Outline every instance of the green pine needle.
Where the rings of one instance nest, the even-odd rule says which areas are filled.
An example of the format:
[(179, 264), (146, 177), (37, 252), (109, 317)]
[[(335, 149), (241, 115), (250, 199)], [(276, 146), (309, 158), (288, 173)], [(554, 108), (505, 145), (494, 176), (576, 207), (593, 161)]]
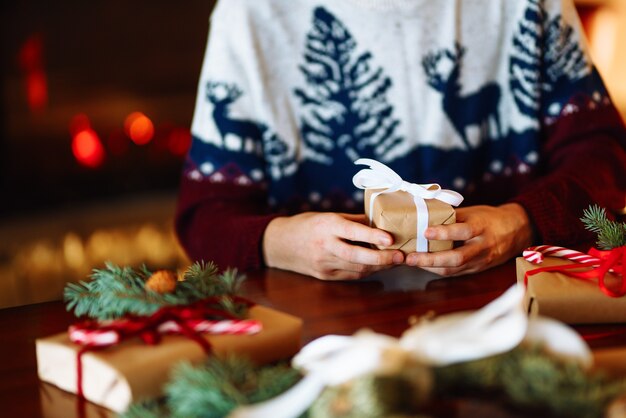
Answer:
[(590, 374), (575, 363), (562, 361), (554, 358), (539, 347), (526, 347), (522, 346), (504, 354), (488, 358), (435, 369), (436, 377), (436, 388), (440, 394), (461, 393), (492, 393), (503, 395), (508, 402), (518, 408), (533, 410), (548, 411), (553, 416), (575, 416), (581, 418), (589, 418), (603, 416), (603, 412), (609, 403), (619, 395), (626, 393), (626, 381), (620, 380), (612, 381), (600, 374)]
[(133, 403), (126, 412), (121, 416), (124, 418), (165, 418), (170, 416), (169, 412), (162, 401), (156, 400), (150, 400), (139, 403)]
[(221, 308), (238, 317), (244, 316), (247, 311), (246, 305), (233, 301), (232, 296), (237, 295), (240, 285), (244, 279), (236, 270), (228, 270), (220, 275), (214, 263), (196, 263), (189, 267), (184, 275), (185, 280), (177, 283), (175, 292), (163, 294), (145, 289), (145, 282), (151, 273), (144, 265), (138, 272), (128, 267), (121, 268), (111, 263), (106, 263), (104, 269), (93, 270), (90, 281), (83, 281), (77, 284), (71, 283), (66, 286), (64, 296), (68, 310), (73, 310), (76, 316), (85, 316), (98, 320), (119, 318), (129, 314), (148, 316), (165, 306), (185, 305), (211, 297), (218, 297), (217, 308)]
[(600, 249), (608, 250), (626, 245), (626, 223), (622, 223), (608, 220), (605, 209), (597, 205), (593, 205), (583, 211), (583, 216), (581, 219), (586, 229), (597, 234), (598, 238), (597, 244)]
[(254, 366), (248, 360), (234, 357), (223, 359), (211, 357), (205, 363), (195, 366), (183, 362), (174, 369), (171, 382), (165, 387), (166, 397), (164, 402), (149, 401), (133, 405), (122, 418), (157, 418), (166, 417), (189, 418), (221, 418), (226, 416), (236, 407), (270, 399), (282, 393), (295, 384), (300, 378), (300, 374), (294, 369), (284, 364), (266, 366), (259, 368)]

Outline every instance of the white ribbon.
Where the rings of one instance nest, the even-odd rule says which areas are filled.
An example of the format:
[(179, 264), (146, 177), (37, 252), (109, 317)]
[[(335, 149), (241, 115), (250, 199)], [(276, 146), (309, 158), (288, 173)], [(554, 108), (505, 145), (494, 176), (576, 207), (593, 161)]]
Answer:
[(367, 374), (397, 374), (406, 366), (408, 358), (428, 366), (441, 366), (484, 358), (509, 351), (524, 341), (541, 344), (555, 356), (579, 362), (583, 366), (590, 366), (592, 361), (591, 353), (585, 342), (572, 329), (557, 321), (540, 317), (529, 320), (522, 304), (524, 289), (520, 286), (513, 286), (500, 297), (476, 312), (443, 315), (431, 321), (419, 323), (408, 330), (398, 339), (366, 330), (357, 332), (354, 336), (331, 335), (319, 338), (306, 346), (293, 358), (293, 366), (305, 372), (304, 378), (290, 389), (277, 397), (254, 405), (237, 408), (227, 418), (296, 418), (309, 408), (327, 385), (337, 385)]
[(397, 173), (387, 166), (377, 161), (369, 159), (358, 159), (354, 164), (361, 165), (366, 165), (370, 167), (369, 169), (361, 169), (353, 178), (353, 182), (356, 187), (362, 189), (385, 189), (381, 191), (372, 193), (369, 205), (369, 221), (371, 227), (374, 203), (375, 199), (381, 194), (402, 191), (412, 194), (417, 213), (416, 244), (416, 252), (428, 252), (428, 241), (424, 236), (424, 232), (428, 226), (429, 220), (428, 212), (425, 199), (436, 199), (454, 206), (458, 206), (463, 200), (463, 196), (456, 192), (451, 190), (443, 189), (437, 184), (417, 184), (404, 181)]

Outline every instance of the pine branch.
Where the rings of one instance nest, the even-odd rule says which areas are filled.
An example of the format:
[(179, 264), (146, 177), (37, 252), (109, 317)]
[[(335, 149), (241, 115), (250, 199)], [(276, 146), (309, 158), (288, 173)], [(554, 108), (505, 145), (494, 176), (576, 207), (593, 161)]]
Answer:
[(532, 347), (522, 346), (507, 353), (483, 359), (435, 369), (436, 388), (440, 394), (491, 393), (503, 395), (515, 406), (532, 410), (541, 410), (548, 411), (556, 416), (574, 416), (582, 418), (603, 416), (603, 412), (608, 403), (626, 391), (626, 381), (620, 380), (612, 381), (600, 374), (591, 374), (576, 363), (563, 361), (556, 359), (537, 346)]
[(586, 229), (597, 234), (598, 238), (597, 244), (600, 249), (608, 250), (626, 245), (626, 223), (622, 223), (608, 220), (605, 209), (597, 205), (593, 205), (583, 211), (583, 217), (581, 219)]
[(173, 416), (192, 418), (213, 418), (224, 417), (237, 406), (258, 402), (269, 399), (285, 391), (299, 380), (299, 373), (286, 365), (267, 366), (260, 369), (256, 368), (247, 360), (233, 357), (223, 360), (212, 357), (203, 365), (194, 367), (187, 363), (183, 363), (174, 370), (172, 382), (166, 387), (167, 401), (168, 406)]
[(165, 406), (162, 401), (156, 400), (150, 400), (139, 403), (132, 404), (129, 408), (120, 418), (165, 418), (170, 416), (169, 412)]
[(247, 310), (246, 305), (241, 303), (235, 303), (231, 297), (237, 295), (243, 278), (233, 269), (220, 274), (214, 263), (195, 263), (185, 272), (183, 281), (177, 283), (174, 292), (162, 294), (146, 289), (145, 280), (152, 274), (144, 265), (139, 272), (127, 267), (123, 268), (107, 263), (104, 269), (92, 271), (91, 281), (66, 285), (64, 296), (68, 310), (73, 310), (76, 316), (86, 316), (98, 320), (118, 318), (129, 314), (148, 316), (165, 306), (186, 305), (211, 297), (219, 297), (215, 305), (238, 317), (244, 316)]

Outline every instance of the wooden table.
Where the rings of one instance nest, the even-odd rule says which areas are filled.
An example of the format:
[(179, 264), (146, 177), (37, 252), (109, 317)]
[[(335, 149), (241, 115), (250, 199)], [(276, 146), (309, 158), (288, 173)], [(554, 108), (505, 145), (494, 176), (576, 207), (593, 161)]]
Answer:
[[(288, 272), (270, 269), (249, 274), (244, 286), (244, 294), (254, 301), (301, 317), (304, 321), (303, 344), (325, 334), (351, 334), (363, 327), (398, 337), (407, 327), (409, 318), (433, 311), (438, 314), (479, 308), (500, 295), (515, 282), (514, 262), (509, 263), (482, 273), (458, 278), (433, 279), (409, 269), (394, 272), (386, 277), (379, 277), (353, 282), (325, 282)], [(1, 417), (50, 417), (69, 418), (77, 415), (75, 397), (37, 380), (34, 339), (64, 331), (75, 320), (60, 301), (39, 304), (0, 310), (0, 395)], [(468, 404), (444, 415), (459, 417), (482, 416), (499, 417), (514, 417), (506, 412), (489, 410), (487, 406)], [(626, 345), (626, 333), (589, 341), (593, 348)], [(619, 331), (625, 327), (618, 325), (576, 327), (584, 335)], [(107, 416), (104, 410), (91, 406), (87, 416)]]

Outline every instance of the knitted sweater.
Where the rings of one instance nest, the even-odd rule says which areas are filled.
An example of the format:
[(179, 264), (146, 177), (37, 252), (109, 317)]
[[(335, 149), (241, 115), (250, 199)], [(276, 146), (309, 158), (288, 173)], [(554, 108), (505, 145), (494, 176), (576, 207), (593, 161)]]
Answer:
[(527, 210), (539, 242), (567, 246), (589, 239), (578, 218), (590, 203), (598, 203), (614, 213), (626, 205), (626, 142), (623, 125), (586, 50), (577, 14), (570, 0), (288, 0), (220, 0), (212, 15), (208, 46), (200, 79), (192, 130), (193, 139), (182, 177), (176, 227), (179, 239), (191, 258), (213, 260), (223, 267), (255, 268), (262, 265), (261, 241), (266, 226), (274, 216), (309, 210), (363, 212), (363, 194), (351, 184), (356, 158), (372, 158), (386, 163), (410, 183), (436, 183), (463, 193), (466, 205), (517, 202)]

